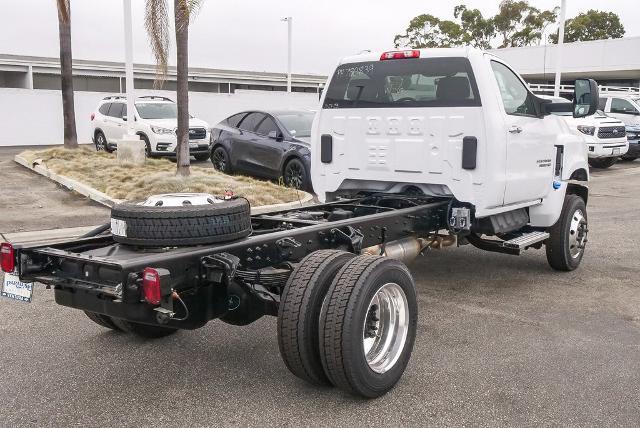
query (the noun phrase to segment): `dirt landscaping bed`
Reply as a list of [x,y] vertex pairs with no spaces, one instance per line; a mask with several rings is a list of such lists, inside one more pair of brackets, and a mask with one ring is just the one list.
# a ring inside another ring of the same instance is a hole
[[123,165],[118,162],[115,155],[84,148],[69,150],[61,148],[53,148],[44,150],[27,150],[18,155],[32,165],[39,164],[56,174],[73,179],[104,193],[113,199],[134,201],[145,199],[148,195],[179,192],[200,192],[220,195],[229,190],[240,196],[246,197],[253,206],[271,205],[297,201],[305,197],[306,193],[281,186],[269,181],[264,181],[237,175],[227,175],[211,169],[197,166],[191,166],[191,177],[179,177],[175,175],[176,164],[167,159],[147,159],[144,166]]

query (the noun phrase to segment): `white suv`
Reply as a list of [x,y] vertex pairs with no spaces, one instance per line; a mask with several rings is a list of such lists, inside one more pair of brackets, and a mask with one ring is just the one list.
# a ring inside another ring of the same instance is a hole
[[[135,99],[135,131],[146,144],[146,151],[148,156],[175,156],[177,143],[175,131],[177,127],[177,106],[173,101],[165,97],[153,96],[142,96]],[[92,131],[92,140],[95,144],[98,151],[104,150],[110,152],[117,148],[117,144],[124,136],[127,131],[126,121],[128,120],[126,100],[124,96],[117,95],[107,97],[101,100],[95,112],[91,115]],[[189,124],[189,137],[190,153],[198,160],[206,160],[210,155],[210,132],[208,123],[191,116]]]
[[[595,168],[610,168],[619,158],[627,153],[629,146],[626,135],[625,126],[623,122],[606,114],[599,110],[593,115],[581,118],[574,118],[571,112],[557,112],[553,114],[563,116],[574,133],[579,133],[584,136],[588,152],[589,165]],[[540,98],[549,99],[555,103],[565,103],[570,104],[570,101],[560,97],[544,96]]]
[[605,93],[600,96],[599,108],[608,115],[616,118],[628,125],[640,125],[640,93]]

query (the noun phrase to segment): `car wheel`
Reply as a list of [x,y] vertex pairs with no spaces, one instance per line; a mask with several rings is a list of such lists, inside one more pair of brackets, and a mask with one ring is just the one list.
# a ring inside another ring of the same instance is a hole
[[277,323],[279,350],[283,360],[288,369],[296,376],[310,383],[323,386],[331,384],[324,372],[320,358],[318,328],[321,308],[330,285],[339,269],[355,255],[341,250],[319,250],[308,255],[296,266],[289,278],[281,296]]
[[121,331],[121,329],[115,325],[112,318],[106,315],[100,314],[93,312],[88,311],[84,311],[87,317],[95,323],[103,327],[108,328],[114,330]]
[[596,168],[604,169],[608,168],[612,166],[617,162],[617,158],[613,157],[609,157],[611,158],[597,158],[589,159],[588,162],[591,167]]
[[108,148],[108,146],[106,138],[102,132],[98,131],[95,136],[95,141],[96,151],[104,151],[109,153],[113,151]]
[[112,322],[122,331],[133,334],[141,338],[152,339],[161,338],[174,334],[179,330],[161,326],[148,325],[115,318],[112,318]]
[[144,141],[145,145],[145,153],[147,158],[148,158],[152,157],[152,153],[150,143],[147,137],[143,135],[140,135],[140,140]]
[[627,161],[634,161],[639,158],[637,157],[639,156],[631,155],[624,155],[623,157],[622,155],[622,160]]
[[298,159],[294,158],[289,161],[285,166],[283,174],[283,179],[285,186],[294,188],[299,189],[306,189],[308,184],[307,176],[307,172],[305,167],[302,162]]
[[215,170],[228,174],[231,173],[231,167],[230,163],[229,156],[225,148],[221,146],[219,146],[214,149],[212,153],[211,158],[212,163]]
[[406,266],[400,261],[380,256],[360,255],[347,262],[335,276],[322,307],[319,325],[319,346],[322,364],[328,378],[337,387],[347,392],[367,398],[379,397],[389,391],[399,381],[410,359],[416,335],[418,311],[416,294],[414,282]]
[[546,254],[549,265],[555,270],[564,271],[571,271],[576,269],[579,265],[583,257],[585,248],[587,241],[588,228],[586,204],[582,198],[576,195],[570,194],[565,197],[563,209],[559,220],[548,231],[550,235],[546,242]]

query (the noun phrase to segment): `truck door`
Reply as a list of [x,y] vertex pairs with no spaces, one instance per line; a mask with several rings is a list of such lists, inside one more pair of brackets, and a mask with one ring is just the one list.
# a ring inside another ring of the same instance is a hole
[[533,100],[533,95],[518,75],[501,62],[491,60],[491,64],[502,100],[504,111],[503,115],[505,127],[507,145],[506,156],[506,182],[504,198],[505,205],[531,201],[542,198],[549,192],[552,186],[554,145],[556,127],[546,123],[544,118],[538,117]]

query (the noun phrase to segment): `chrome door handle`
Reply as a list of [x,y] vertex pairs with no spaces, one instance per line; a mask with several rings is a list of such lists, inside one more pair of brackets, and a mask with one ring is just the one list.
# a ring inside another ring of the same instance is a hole
[[522,128],[519,126],[514,125],[509,128],[509,132],[513,134],[518,134],[522,132]]

